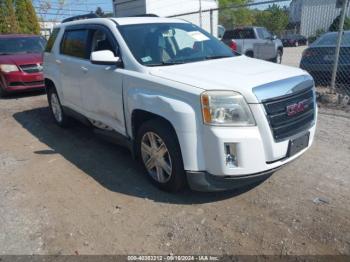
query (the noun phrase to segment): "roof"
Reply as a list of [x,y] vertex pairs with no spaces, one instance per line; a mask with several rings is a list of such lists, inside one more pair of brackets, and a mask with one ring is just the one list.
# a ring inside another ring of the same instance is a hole
[[111,18],[115,21],[120,25],[140,24],[155,23],[189,23],[181,19],[170,18],[154,17],[122,17],[120,18]]
[[0,34],[0,38],[16,38],[23,37],[21,38],[26,37],[40,37],[39,35],[23,34]]
[[128,25],[137,24],[158,23],[188,23],[187,21],[180,19],[171,18],[151,17],[123,17],[119,18],[98,18],[84,19],[68,22],[55,26],[56,27],[75,25],[79,25],[87,23],[100,23],[104,21],[113,21],[117,23],[119,25]]

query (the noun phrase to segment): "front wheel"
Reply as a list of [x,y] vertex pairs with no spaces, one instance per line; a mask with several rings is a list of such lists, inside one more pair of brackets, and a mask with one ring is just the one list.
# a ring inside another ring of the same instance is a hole
[[6,97],[7,96],[7,92],[0,86],[0,98]]
[[48,91],[48,99],[50,110],[54,119],[56,123],[57,124],[62,127],[67,127],[69,123],[69,118],[64,112],[57,93],[53,88],[50,88]]
[[183,190],[186,184],[186,179],[180,147],[177,138],[176,134],[169,124],[165,121],[159,120],[150,120],[142,125],[138,133],[137,141],[138,155],[148,176],[155,185],[162,190],[170,192],[177,192]]

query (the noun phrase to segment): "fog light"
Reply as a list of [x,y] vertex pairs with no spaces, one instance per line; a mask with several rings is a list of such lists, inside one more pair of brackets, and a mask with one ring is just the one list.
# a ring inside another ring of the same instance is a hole
[[228,143],[226,144],[225,145],[225,150],[226,166],[228,166],[230,168],[234,168],[238,167],[237,150],[237,144],[232,143]]

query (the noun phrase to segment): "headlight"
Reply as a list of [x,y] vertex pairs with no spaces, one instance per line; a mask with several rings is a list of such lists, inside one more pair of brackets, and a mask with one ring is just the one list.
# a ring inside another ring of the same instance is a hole
[[18,67],[16,65],[10,64],[0,64],[0,71],[5,72],[3,73],[7,73],[19,71]]
[[202,110],[204,123],[210,125],[237,126],[255,126],[256,124],[253,116],[248,105],[245,100],[243,96],[238,93],[229,91],[210,91],[208,92],[204,92],[201,96]]

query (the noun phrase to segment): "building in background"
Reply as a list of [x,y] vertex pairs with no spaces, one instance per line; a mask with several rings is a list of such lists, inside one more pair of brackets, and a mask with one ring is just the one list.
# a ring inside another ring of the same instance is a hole
[[51,21],[47,21],[45,22],[39,22],[40,26],[40,29],[41,35],[47,39],[49,38],[51,34],[53,29],[56,25],[60,24],[60,22]]
[[[334,20],[340,13],[342,9],[336,8],[336,4],[337,0],[292,0],[290,7],[290,22],[298,29],[299,33],[307,37],[315,35],[318,30],[322,30],[327,31]],[[350,9],[348,6],[347,14],[350,15]]]
[[[147,14],[154,14],[163,17],[174,17],[186,20],[200,26],[202,23],[202,28],[216,36],[218,32],[218,11],[206,12],[204,11],[218,8],[218,2],[214,0],[153,0],[113,0],[114,15],[117,17],[123,17]],[[199,12],[200,8],[200,1],[203,12],[201,17]]]

